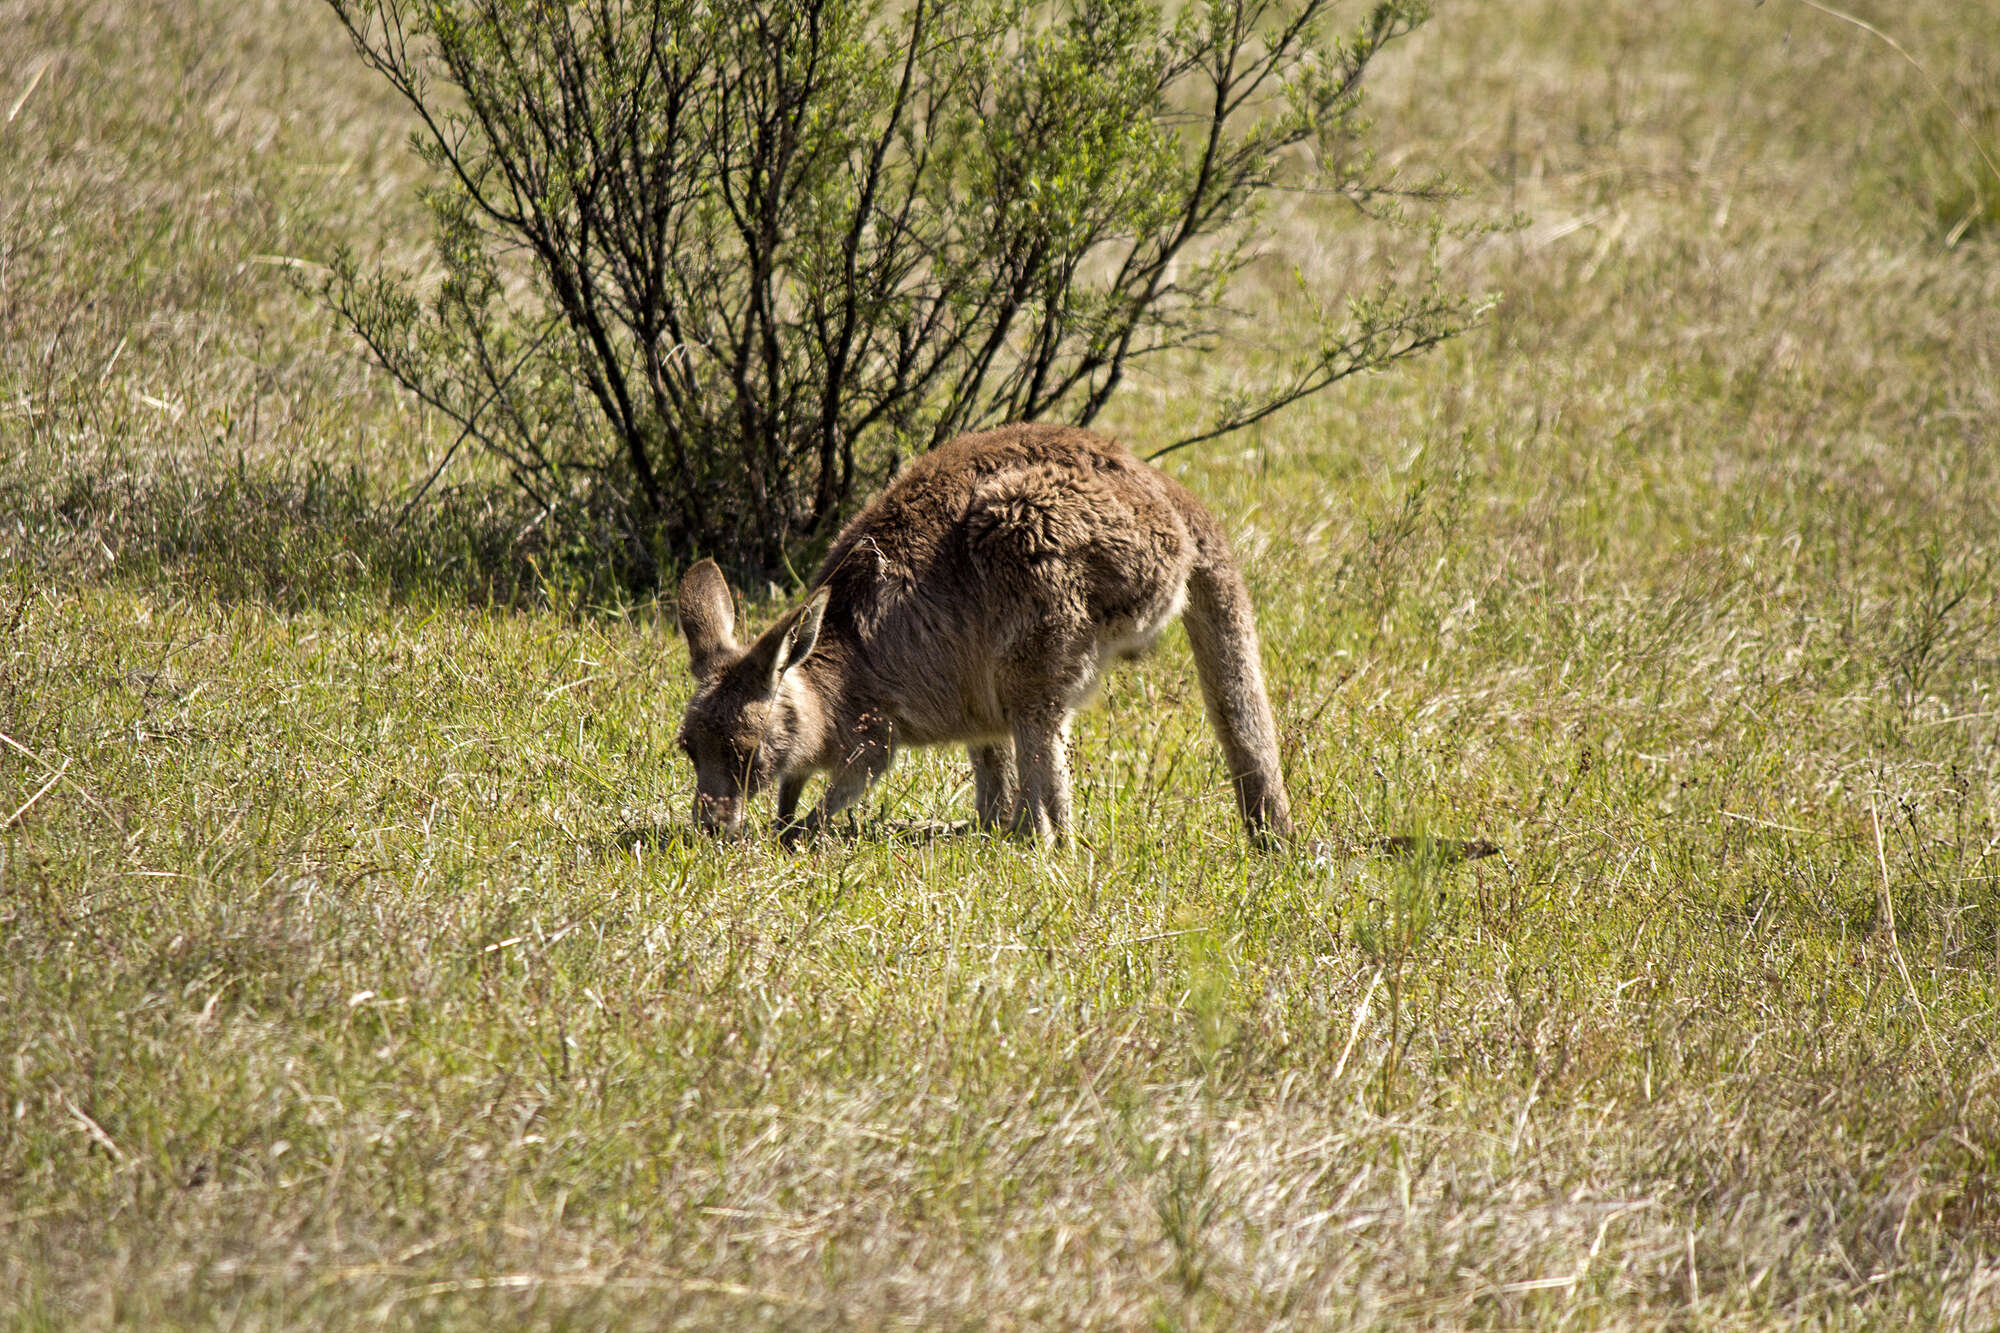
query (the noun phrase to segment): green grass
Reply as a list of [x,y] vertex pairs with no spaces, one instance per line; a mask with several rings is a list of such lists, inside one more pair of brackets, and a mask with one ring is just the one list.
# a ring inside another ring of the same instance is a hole
[[[1231,525],[1257,595],[1295,805],[1314,836],[1352,847],[1383,831],[1495,837],[1507,856],[1454,869],[1245,851],[1180,638],[1113,679],[1077,735],[1079,845],[1064,854],[908,831],[967,808],[962,760],[913,755],[867,805],[860,835],[793,854],[684,836],[692,777],[669,744],[689,682],[668,608],[583,579],[475,461],[408,501],[449,439],[397,398],[284,278],[337,238],[416,244],[401,126],[310,5],[30,4],[0,59],[0,134],[0,1306],[17,1327],[1986,1328],[2000,1320],[2000,236],[1949,220],[1912,142],[1970,169],[1915,72],[1852,28],[1791,2],[1602,7],[1540,0],[1448,7],[1380,89],[1383,132],[1531,223],[1452,254],[1461,281],[1505,293],[1484,328],[1439,354],[1172,463]],[[1994,38],[1947,0],[1860,9],[1972,100]],[[1135,385],[1112,427],[1142,448],[1165,441],[1260,348]],[[1280,208],[1280,237],[1312,281],[1384,262],[1380,235],[1304,199]]]

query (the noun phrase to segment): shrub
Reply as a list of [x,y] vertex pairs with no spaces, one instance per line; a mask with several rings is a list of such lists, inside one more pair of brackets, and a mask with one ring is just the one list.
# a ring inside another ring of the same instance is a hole
[[[323,294],[390,374],[508,464],[516,481],[550,509],[608,494],[642,547],[676,556],[700,550],[769,569],[831,534],[856,494],[892,474],[902,456],[983,424],[1038,418],[1090,423],[1144,358],[1211,346],[1246,319],[1225,298],[1264,238],[1259,204],[1278,187],[1324,190],[1391,224],[1408,195],[1437,196],[1434,182],[1405,188],[1366,151],[1361,80],[1381,51],[1427,17],[1419,0],[1384,0],[1336,30],[1333,0],[1200,0],[1169,15],[1144,0],[747,0],[328,0],[365,60],[415,110],[440,274],[400,273],[336,255]],[[1302,299],[1300,356],[1221,403],[1193,440],[1227,433],[1354,374],[1430,347],[1465,325],[1469,305],[1437,282],[1434,265],[1424,281]]]

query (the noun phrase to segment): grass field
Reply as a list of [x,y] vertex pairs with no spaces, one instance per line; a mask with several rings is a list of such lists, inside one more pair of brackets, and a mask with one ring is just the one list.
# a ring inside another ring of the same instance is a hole
[[[1962,0],[1852,1],[1924,66],[1800,0],[1449,3],[1378,86],[1377,120],[1394,156],[1458,172],[1479,208],[1528,225],[1452,252],[1453,279],[1502,296],[1482,328],[1440,352],[1174,462],[1234,532],[1258,598],[1295,807],[1314,835],[1346,847],[1392,831],[1496,838],[1507,855],[1456,869],[1246,851],[1180,639],[1113,680],[1077,733],[1079,844],[1065,853],[898,831],[968,806],[958,757],[906,760],[866,809],[861,835],[798,853],[682,838],[693,775],[669,746],[690,683],[669,607],[551,572],[506,492],[471,463],[407,500],[449,437],[396,396],[285,277],[342,238],[414,253],[423,241],[400,120],[307,0],[13,0],[0,10],[0,749],[0,1323],[11,1327],[1990,1328],[2000,1325],[2000,194],[1974,144],[2000,156],[2000,14]],[[1261,349],[1250,347],[1128,394],[1111,429],[1147,449]],[[1300,199],[1280,210],[1288,259],[1319,278],[1373,263],[1380,235]]]

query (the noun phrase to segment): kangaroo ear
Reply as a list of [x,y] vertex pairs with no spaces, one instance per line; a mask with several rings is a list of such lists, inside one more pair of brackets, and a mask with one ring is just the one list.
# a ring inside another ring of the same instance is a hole
[[679,584],[677,606],[679,622],[688,645],[691,670],[697,678],[709,676],[721,660],[735,651],[733,603],[727,581],[713,560],[703,559],[686,572]]
[[828,590],[822,587],[807,603],[788,615],[764,635],[750,651],[750,655],[768,674],[768,691],[775,691],[784,674],[804,661],[816,647],[828,599]]
[[822,586],[799,611],[784,651],[780,653],[781,671],[789,670],[804,661],[815,650],[829,598],[829,590]]

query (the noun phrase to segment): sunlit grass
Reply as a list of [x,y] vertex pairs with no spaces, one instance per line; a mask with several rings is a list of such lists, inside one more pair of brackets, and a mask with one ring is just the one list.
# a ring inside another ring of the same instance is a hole
[[[310,257],[327,238],[408,225],[397,130],[312,9],[37,6],[0,62],[0,116],[51,62],[0,141],[0,1314],[32,1327],[1985,1327],[2000,1319],[1995,1004],[1999,997],[2000,279],[1990,229],[1953,237],[1897,186],[1914,79],[1805,7],[1494,5],[1447,10],[1385,91],[1383,128],[1532,221],[1453,255],[1464,281],[1506,293],[1482,330],[1440,353],[1171,464],[1227,520],[1250,569],[1296,808],[1332,855],[1252,856],[1242,843],[1180,635],[1111,682],[1077,734],[1079,845],[1062,855],[917,828],[967,813],[962,759],[912,755],[863,808],[859,833],[802,850],[687,837],[691,776],[668,744],[690,684],[667,607],[590,579],[466,459],[409,502],[444,446],[257,256]],[[1136,384],[1111,427],[1142,448],[1169,439],[1254,348]],[[1309,279],[1372,260],[1371,241],[1301,201],[1278,220]],[[1899,32],[1945,73],[1991,64],[1991,40],[1950,5],[1924,3]],[[1496,838],[1506,856],[1454,869],[1341,853],[1399,832]]]

